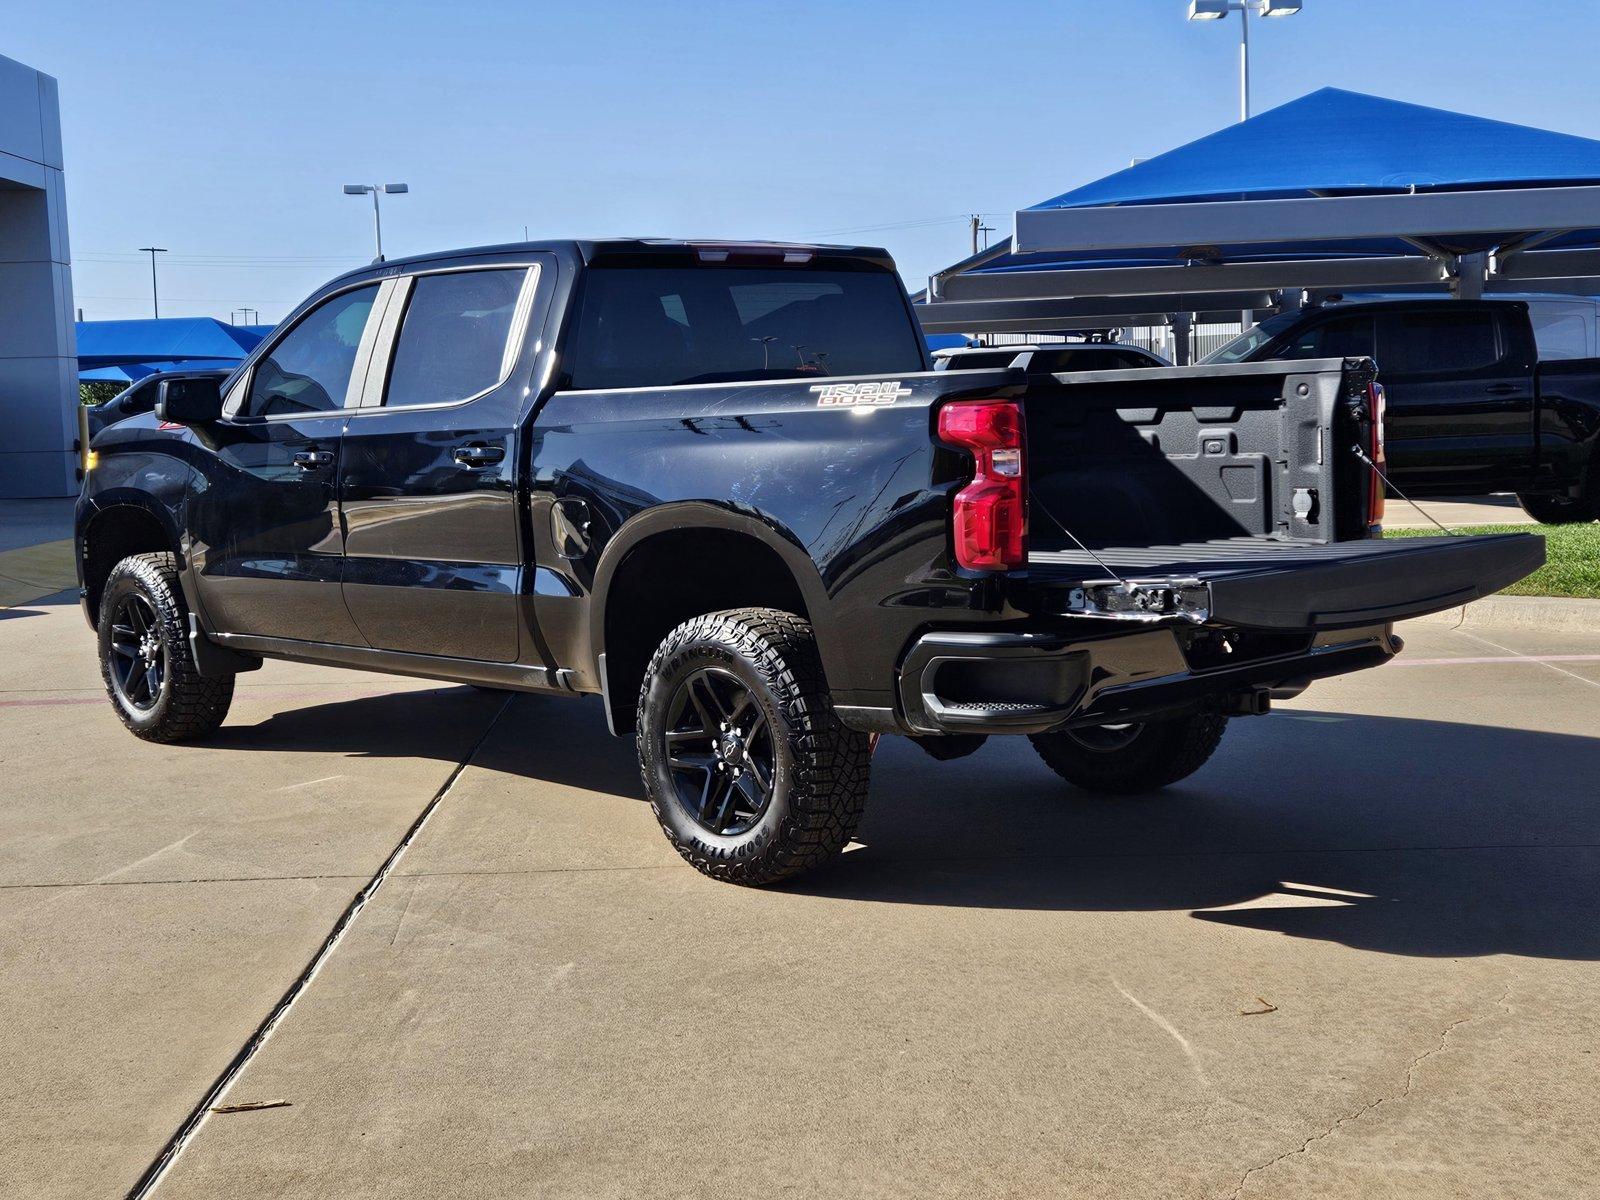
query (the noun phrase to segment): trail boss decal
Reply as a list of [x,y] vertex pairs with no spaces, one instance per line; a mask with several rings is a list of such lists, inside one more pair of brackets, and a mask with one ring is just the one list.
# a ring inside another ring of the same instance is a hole
[[913,395],[911,388],[901,388],[900,380],[857,383],[838,383],[812,386],[809,390],[818,395],[817,407],[873,407],[892,406],[898,398]]

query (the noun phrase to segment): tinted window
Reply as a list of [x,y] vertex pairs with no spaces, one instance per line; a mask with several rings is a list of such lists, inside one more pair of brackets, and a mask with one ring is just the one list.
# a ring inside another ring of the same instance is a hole
[[146,380],[135,384],[115,398],[115,406],[124,418],[153,411],[159,380]]
[[1529,307],[1539,360],[1558,360],[1590,357],[1587,324],[1580,313],[1559,309],[1542,309]]
[[1383,312],[1376,315],[1379,371],[1386,376],[1459,373],[1492,366],[1500,357],[1493,314],[1484,309],[1457,312],[1439,311]]
[[1036,352],[1031,361],[1031,370],[1058,373],[1122,369],[1149,365],[1150,360],[1119,348],[1102,346],[1075,346],[1067,349],[1047,349]]
[[305,413],[333,410],[343,407],[361,338],[378,289],[376,284],[335,296],[310,312],[254,367],[245,413],[256,416]]
[[527,269],[519,268],[419,276],[413,284],[394,354],[385,402],[390,407],[453,402],[478,394],[501,380],[516,307]]
[[907,310],[897,278],[888,272],[766,267],[599,267],[588,271],[570,357],[570,385],[575,388],[614,388],[747,379],[910,372],[924,370],[921,334]]
[[1371,317],[1366,315],[1354,315],[1326,320],[1312,325],[1291,338],[1288,344],[1279,350],[1273,357],[1288,360],[1324,358],[1374,357],[1374,348]]

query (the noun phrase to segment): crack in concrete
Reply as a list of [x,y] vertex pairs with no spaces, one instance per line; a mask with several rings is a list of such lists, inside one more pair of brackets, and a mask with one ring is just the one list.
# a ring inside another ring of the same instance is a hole
[[[1307,1138],[1297,1147],[1246,1170],[1231,1193],[1230,1200],[1238,1200],[1251,1177],[1288,1159],[1306,1153],[1310,1147],[1330,1137],[1345,1126],[1359,1120],[1367,1114],[1386,1104],[1403,1100],[1409,1097],[1415,1088],[1417,1072],[1423,1063],[1443,1052],[1447,1048],[1451,1035],[1460,1027],[1483,1018],[1483,1013],[1471,1013],[1452,1022],[1443,1029],[1435,1045],[1412,1058],[1407,1067],[1403,1089],[1394,1095],[1383,1095],[1340,1117],[1330,1125]],[[1506,1001],[1514,985],[1509,981],[1497,1000],[1496,1005],[1509,1014],[1512,1010]]]

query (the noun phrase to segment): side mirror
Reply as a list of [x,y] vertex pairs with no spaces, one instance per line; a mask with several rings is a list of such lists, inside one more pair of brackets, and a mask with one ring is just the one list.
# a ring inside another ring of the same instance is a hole
[[194,426],[216,421],[221,417],[223,402],[220,379],[211,376],[181,376],[161,381],[154,409],[156,417],[164,422]]

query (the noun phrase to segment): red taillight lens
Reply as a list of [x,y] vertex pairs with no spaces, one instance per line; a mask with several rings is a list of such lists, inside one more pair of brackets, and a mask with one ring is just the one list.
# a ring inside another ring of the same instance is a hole
[[954,501],[953,530],[956,559],[962,567],[977,570],[1009,570],[1026,565],[1026,494],[1024,421],[1019,405],[1010,401],[983,400],[948,403],[939,412],[938,427],[941,440],[972,452],[976,467],[973,481],[958,493]]
[[1384,429],[1386,413],[1386,400],[1383,386],[1375,382],[1368,385],[1367,392],[1369,415],[1368,453],[1378,470],[1369,471],[1368,524],[1381,524],[1385,510],[1385,491],[1383,482],[1379,475],[1379,469],[1386,472],[1386,459]]

